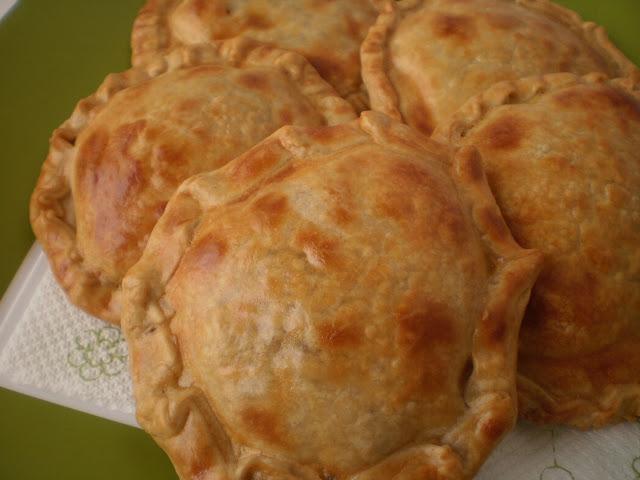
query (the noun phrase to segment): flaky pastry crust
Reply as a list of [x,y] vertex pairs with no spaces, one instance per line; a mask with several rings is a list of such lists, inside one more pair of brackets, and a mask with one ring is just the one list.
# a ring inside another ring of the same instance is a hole
[[362,109],[366,106],[367,100],[361,84],[359,52],[360,45],[368,30],[375,20],[382,0],[340,0],[329,2],[320,2],[313,0],[251,0],[212,0],[205,2],[198,0],[149,0],[142,8],[134,23],[132,34],[132,62],[134,66],[143,65],[155,56],[177,45],[214,41],[240,35],[245,35],[265,43],[297,52],[305,56],[328,82],[333,85],[339,93],[350,100],[357,108]]
[[640,415],[640,220],[640,87],[635,79],[610,80],[600,73],[581,77],[570,74],[554,74],[498,84],[471,100],[454,115],[451,123],[435,131],[434,137],[450,141],[454,148],[477,147],[481,152],[491,187],[516,240],[524,246],[541,249],[545,254],[545,265],[533,291],[523,322],[520,340],[518,389],[521,415],[537,422],[564,423],[583,428],[596,427]]
[[181,479],[425,479],[469,479],[515,420],[515,363],[520,319],[542,260],[538,251],[521,249],[512,238],[492,197],[475,149],[461,149],[451,165],[443,147],[380,113],[364,112],[358,121],[338,126],[317,128],[285,127],[221,169],[193,177],[182,184],[154,229],[143,255],[124,280],[123,330],[128,342],[138,421],[170,456]]
[[609,40],[604,29],[592,22],[584,22],[576,13],[545,0],[406,0],[398,2],[389,2],[368,34],[361,48],[362,74],[370,99],[371,108],[406,122],[426,134],[430,134],[437,125],[448,123],[452,114],[468,99],[499,81],[513,80],[532,75],[560,72],[583,74],[601,72],[613,77],[637,75],[638,69]]
[[49,151],[31,200],[30,218],[35,233],[48,256],[54,274],[72,302],[93,315],[113,323],[120,323],[120,282],[126,271],[138,258],[150,232],[170,196],[182,180],[196,173],[217,168],[263,139],[283,125],[292,124],[315,126],[338,123],[356,118],[352,107],[333,90],[304,58],[297,54],[259,44],[248,39],[236,39],[202,46],[179,48],[143,67],[108,76],[96,93],[79,102],[71,117],[52,133]]

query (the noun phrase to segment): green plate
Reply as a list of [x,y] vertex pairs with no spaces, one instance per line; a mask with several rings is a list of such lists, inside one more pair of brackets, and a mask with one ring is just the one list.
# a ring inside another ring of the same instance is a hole
[[[2,154],[0,161],[0,219],[2,223],[0,238],[0,292],[4,291],[33,241],[28,221],[28,199],[47,151],[50,132],[68,117],[78,99],[91,93],[108,73],[128,68],[130,27],[142,0],[83,1],[79,0],[20,0],[16,8],[0,22],[0,142]],[[176,479],[172,467],[160,449],[141,431],[0,389],[0,479],[27,480],[62,478],[67,480],[82,479]],[[576,10],[585,18],[594,20],[606,27],[611,37],[631,59],[640,65],[640,43],[635,40],[640,23],[640,2],[635,0],[563,0],[559,2]]]

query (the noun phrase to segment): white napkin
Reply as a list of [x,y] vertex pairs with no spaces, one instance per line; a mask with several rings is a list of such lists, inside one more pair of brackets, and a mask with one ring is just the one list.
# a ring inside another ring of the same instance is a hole
[[520,421],[515,430],[506,437],[487,461],[476,478],[483,480],[640,480],[640,424],[633,422],[626,423],[586,432],[573,429],[554,427],[539,427]]
[[17,0],[0,0],[0,20],[17,2]]
[[[36,249],[30,254],[8,293],[3,302],[18,305],[22,299],[22,308],[0,308],[0,385],[74,408],[134,425],[134,406],[127,366],[127,349],[119,330],[83,313],[69,303],[55,281],[40,250]],[[478,476],[477,480],[640,480],[640,425],[636,422],[621,424],[595,431],[584,432],[571,429],[538,427],[520,421],[515,431],[508,435],[485,464]],[[6,312],[6,318],[2,319],[2,311]]]
[[[127,347],[119,329],[88,315],[69,303],[53,276],[39,247],[27,257],[25,264],[33,262],[34,273],[16,284],[17,276],[2,303],[22,303],[27,306],[21,310],[16,308],[4,319],[0,318],[0,385],[40,398],[128,424],[135,424],[131,382],[128,372]],[[11,295],[19,290],[22,295]]]

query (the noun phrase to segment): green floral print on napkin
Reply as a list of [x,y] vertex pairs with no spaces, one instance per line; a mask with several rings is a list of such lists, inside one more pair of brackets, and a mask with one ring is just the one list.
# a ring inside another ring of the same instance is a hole
[[576,480],[572,472],[563,466],[559,464],[556,451],[556,430],[550,430],[553,456],[553,464],[548,466],[543,469],[539,476],[540,480]]
[[112,327],[105,327],[98,329],[87,329],[81,334],[75,337],[74,348],[67,356],[67,363],[76,370],[82,380],[89,382],[94,381],[102,377],[113,377],[118,375],[126,369],[127,361],[126,345],[119,329]]

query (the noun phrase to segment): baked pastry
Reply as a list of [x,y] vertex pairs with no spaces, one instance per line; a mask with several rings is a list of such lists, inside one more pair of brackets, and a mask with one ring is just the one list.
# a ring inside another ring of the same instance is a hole
[[123,280],[124,301],[123,330],[129,346],[138,421],[168,453],[182,479],[456,479],[469,478],[515,420],[515,360],[519,323],[542,258],[536,251],[521,249],[511,237],[487,185],[478,156],[473,149],[460,150],[451,168],[443,147],[380,113],[366,112],[354,123],[318,128],[285,127],[221,169],[193,177],[180,186],[154,230],[142,257]]
[[609,80],[597,74],[580,77],[569,74],[555,74],[499,84],[469,101],[455,116],[451,124],[435,132],[436,137],[450,140],[454,148],[478,147],[482,155],[491,187],[516,240],[524,246],[542,250],[545,255],[545,265],[534,288],[521,330],[518,383],[521,414],[534,421],[564,423],[580,427],[594,427],[640,415],[640,188],[640,87],[632,80]]
[[369,28],[376,19],[378,11],[374,4],[380,4],[383,0],[334,0],[330,2],[311,0],[256,0],[249,2],[245,0],[149,0],[141,10],[134,23],[132,34],[132,65],[142,65],[159,52],[163,52],[175,45],[200,43],[233,37],[241,34],[272,45],[298,52],[303,55],[313,64],[323,77],[333,85],[340,94],[348,98],[363,109],[366,102],[361,86],[359,48]]
[[399,2],[390,2],[368,34],[361,53],[364,82],[369,93],[371,108],[400,119],[426,134],[430,134],[439,123],[448,123],[449,118],[467,99],[482,92],[498,81],[513,80],[532,75],[560,72],[583,74],[599,71],[615,77],[628,75],[638,69],[608,40],[604,29],[591,22],[584,23],[576,13],[544,0],[407,0]]
[[337,123],[356,118],[351,105],[339,96],[302,56],[239,38],[199,47],[177,49],[147,66],[108,76],[96,93],[80,102],[69,120],[53,133],[50,150],[31,200],[31,222],[35,233],[48,256],[54,273],[72,302],[99,318],[118,324],[120,313],[119,290],[121,280],[128,268],[136,262],[156,221],[170,196],[182,180],[196,173],[217,168],[254,145],[282,126],[289,124],[316,126]]

